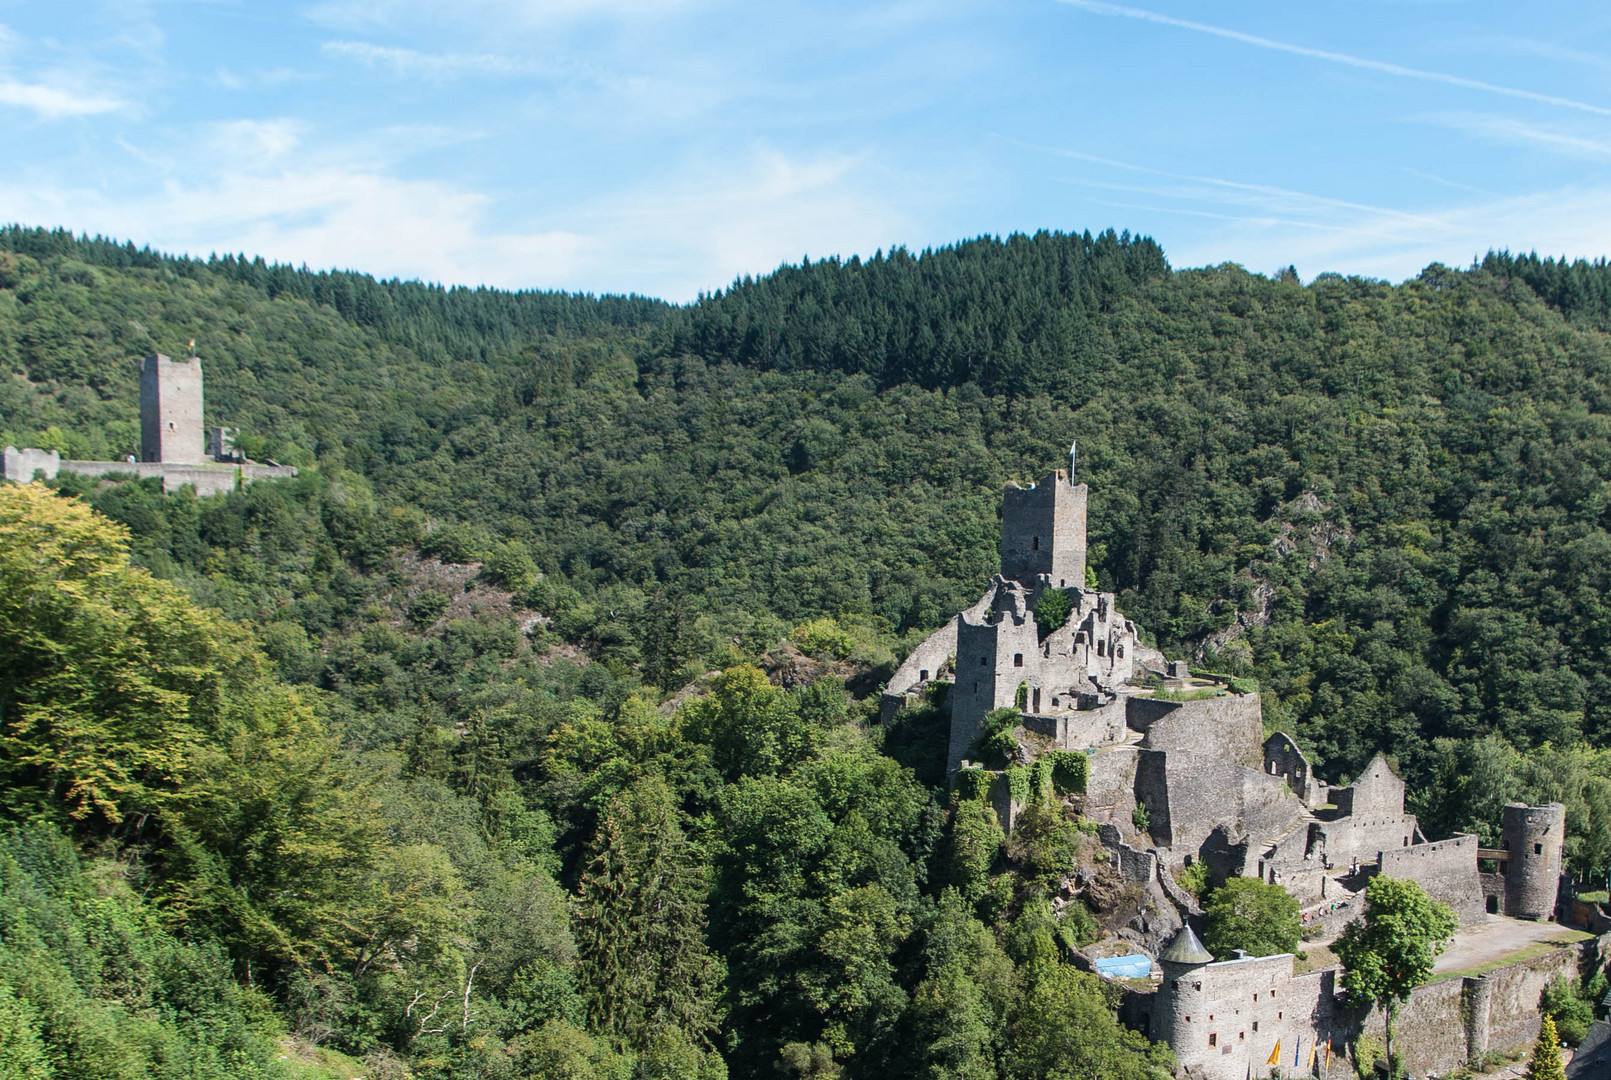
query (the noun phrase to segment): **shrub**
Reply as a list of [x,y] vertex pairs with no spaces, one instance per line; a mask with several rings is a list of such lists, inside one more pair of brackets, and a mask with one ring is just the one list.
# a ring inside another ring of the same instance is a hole
[[1089,769],[1089,757],[1081,751],[1050,751],[1040,760],[1050,762],[1052,788],[1060,795],[1084,794],[1087,785]]
[[1585,995],[1581,986],[1576,981],[1563,976],[1558,978],[1546,987],[1541,996],[1540,1011],[1555,1020],[1560,1041],[1568,1045],[1574,1046],[1581,1042],[1594,1020],[1594,1005],[1597,998],[1590,998]]
[[827,656],[837,660],[848,660],[856,649],[856,638],[835,620],[827,616],[808,621],[795,627],[790,636],[792,641],[803,651],[812,655]]
[[1053,631],[1062,627],[1073,609],[1073,602],[1067,591],[1060,589],[1047,589],[1040,597],[1034,610],[1039,639],[1043,640]]
[[1132,823],[1137,832],[1146,833],[1150,830],[1150,813],[1144,802],[1138,802],[1132,813]]
[[1209,888],[1210,880],[1207,864],[1199,860],[1184,868],[1175,878],[1176,883],[1184,890],[1201,899]]
[[959,770],[956,779],[956,797],[959,802],[984,802],[988,800],[995,774],[980,768]]
[[1017,748],[1017,743],[1014,734],[1019,721],[1019,715],[1015,710],[1003,708],[991,711],[985,718],[982,730],[970,746],[970,756],[990,766],[1000,767],[1005,765]]

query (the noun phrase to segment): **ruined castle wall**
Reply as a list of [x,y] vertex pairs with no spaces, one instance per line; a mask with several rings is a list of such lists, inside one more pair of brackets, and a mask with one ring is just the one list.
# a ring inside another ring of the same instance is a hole
[[1277,732],[1263,743],[1263,770],[1272,775],[1282,776],[1296,795],[1309,806],[1322,805],[1326,788],[1315,780],[1310,763],[1305,755],[1298,750],[1296,741],[1284,732]]
[[1096,821],[1128,825],[1135,806],[1135,788],[1139,757],[1138,750],[1126,747],[1094,754],[1090,757],[1086,791],[1083,801],[1084,816]]
[[957,627],[960,617],[954,617],[932,634],[909,655],[886,684],[886,693],[898,695],[919,687],[925,682],[938,677],[939,672],[950,658],[957,654]]
[[1324,899],[1326,884],[1323,842],[1318,839],[1318,831],[1312,822],[1300,821],[1271,844],[1258,859],[1257,872],[1261,879],[1285,887],[1304,907]]
[[1057,716],[1053,735],[1060,750],[1082,750],[1122,742],[1125,736],[1125,704],[1123,698],[1116,699],[1094,709],[1062,713]]
[[1039,680],[1037,632],[1032,616],[1022,609],[1023,595],[999,588],[994,599],[997,604],[1013,603],[1012,609],[998,611],[993,621],[977,623],[964,616],[958,622],[955,682],[951,694],[951,722],[948,772],[954,773],[982,729],[984,717],[993,709],[1014,707],[1020,683],[1037,684]]
[[8,445],[3,452],[3,475],[6,480],[17,483],[31,483],[37,473],[42,473],[45,480],[53,479],[57,476],[61,463],[60,452],[28,448],[19,449]]
[[184,465],[162,462],[111,462],[64,460],[60,462],[60,471],[92,476],[132,475],[141,478],[161,478],[165,493],[174,493],[187,484],[192,486],[198,498],[234,491],[238,483],[264,479],[286,479],[295,477],[299,472],[294,466],[238,465],[211,463]]
[[1377,817],[1356,815],[1327,825],[1328,854],[1334,865],[1344,865],[1356,859],[1361,862],[1375,861],[1381,852],[1406,849],[1413,843],[1417,820],[1413,815],[1397,814]]
[[1262,769],[1263,757],[1262,699],[1257,694],[1231,695],[1183,702],[1162,701],[1134,695],[1127,700],[1127,724],[1144,735],[1143,746],[1150,749],[1187,751],[1195,754],[1214,756],[1257,770]]
[[1105,824],[1099,827],[1099,838],[1122,881],[1128,884],[1150,882],[1158,876],[1158,859],[1154,852],[1141,850],[1123,841],[1120,830],[1112,824]]
[[1477,869],[1478,838],[1472,835],[1462,834],[1444,841],[1381,850],[1380,872],[1389,877],[1413,879],[1432,897],[1450,906],[1464,924],[1485,917],[1485,903]]
[[1356,817],[1378,819],[1403,815],[1405,785],[1392,771],[1379,754],[1371,761],[1358,779],[1348,788],[1332,788],[1332,794],[1340,816],[1352,815]]
[[1296,824],[1304,810],[1283,780],[1222,758],[1176,750],[1167,751],[1143,750],[1136,785],[1137,798],[1147,803],[1155,839],[1178,852],[1197,852],[1217,826],[1225,826],[1234,834],[1247,834],[1257,847],[1284,834]]

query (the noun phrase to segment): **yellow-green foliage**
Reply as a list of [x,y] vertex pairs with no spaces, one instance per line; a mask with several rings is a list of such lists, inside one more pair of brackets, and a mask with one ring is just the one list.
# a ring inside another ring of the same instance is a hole
[[1553,1017],[1545,1013],[1542,1020],[1540,1034],[1535,1045],[1526,1075],[1527,1080],[1565,1080],[1565,1073],[1561,1058],[1560,1043]]
[[792,641],[808,654],[829,656],[838,660],[849,659],[855,650],[857,642],[853,634],[831,617],[821,617],[796,626],[790,636]]

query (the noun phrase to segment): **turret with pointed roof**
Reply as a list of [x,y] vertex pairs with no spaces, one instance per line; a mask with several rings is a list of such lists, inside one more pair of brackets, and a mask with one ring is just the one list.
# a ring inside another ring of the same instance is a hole
[[1189,925],[1185,925],[1177,934],[1171,943],[1159,958],[1161,963],[1188,966],[1197,966],[1212,962],[1215,958],[1205,947]]

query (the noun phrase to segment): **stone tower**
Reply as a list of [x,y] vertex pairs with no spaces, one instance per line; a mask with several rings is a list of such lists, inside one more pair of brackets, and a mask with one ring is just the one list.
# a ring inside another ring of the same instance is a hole
[[1200,970],[1214,959],[1190,927],[1186,925],[1178,932],[1169,946],[1159,957],[1163,978],[1157,1000],[1157,1009],[1153,1016],[1151,1037],[1173,1047],[1195,1045],[1191,1016],[1198,1015],[1197,1027],[1203,1028],[1208,1012]]
[[1015,482],[1007,485],[1004,496],[1001,559],[1001,576],[1034,589],[1040,581],[1054,588],[1081,588],[1085,587],[1087,506],[1088,486],[1072,483],[1064,470],[1057,470],[1026,489]]
[[206,460],[203,431],[203,393],[201,363],[198,357],[177,361],[158,353],[142,359],[140,387],[141,461],[198,465]]
[[1553,918],[1556,908],[1562,864],[1565,807],[1557,802],[1535,807],[1513,802],[1503,808],[1502,831],[1504,845],[1510,854],[1506,876],[1505,915],[1538,921]]

